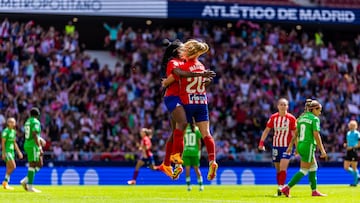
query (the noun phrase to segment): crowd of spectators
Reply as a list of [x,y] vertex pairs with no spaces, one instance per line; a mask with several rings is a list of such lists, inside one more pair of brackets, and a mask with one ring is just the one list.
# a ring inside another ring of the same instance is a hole
[[[276,111],[276,102],[279,97],[287,97],[290,102],[289,111],[297,117],[302,111],[306,98],[317,98],[323,105],[323,113],[321,117],[323,141],[332,161],[342,161],[343,145],[347,122],[351,119],[360,120],[360,66],[353,62],[351,57],[358,56],[344,51],[346,47],[335,49],[334,41],[325,40],[326,33],[312,33],[296,30],[286,30],[277,25],[265,24],[260,26],[247,22],[241,22],[231,28],[214,25],[210,26],[207,22],[195,21],[191,30],[182,27],[171,29],[135,30],[124,21],[119,28],[114,46],[118,63],[113,67],[88,55],[79,42],[79,33],[75,30],[69,34],[51,27],[46,28],[32,21],[26,23],[11,21],[4,19],[0,26],[0,131],[6,126],[6,118],[14,116],[18,124],[18,142],[21,147],[24,140],[22,126],[31,107],[36,106],[41,109],[42,136],[48,141],[45,148],[47,159],[62,160],[135,160],[139,138],[139,131],[141,127],[153,128],[154,132],[152,150],[159,161],[163,159],[165,142],[170,133],[168,114],[162,100],[161,90],[160,65],[163,52],[162,42],[165,38],[172,40],[179,39],[183,41],[192,38],[202,39],[209,44],[211,50],[201,58],[208,67],[216,72],[217,76],[208,90],[211,130],[216,142],[218,160],[249,161],[268,161],[270,152],[260,154],[256,148],[262,131],[269,116]],[[348,44],[355,44],[354,53],[358,53],[359,39],[349,39]],[[268,138],[266,145],[269,150],[272,140]]]

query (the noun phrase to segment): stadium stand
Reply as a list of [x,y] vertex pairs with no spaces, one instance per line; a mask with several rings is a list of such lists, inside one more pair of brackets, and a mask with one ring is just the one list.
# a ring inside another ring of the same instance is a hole
[[360,1],[356,0],[345,0],[341,1],[333,0],[321,0],[317,2],[319,5],[324,7],[339,8],[350,8],[354,9],[356,8],[360,8]]
[[[186,40],[194,37],[202,39],[209,43],[211,50],[209,54],[203,56],[201,60],[218,74],[209,90],[211,129],[217,145],[217,156],[218,160],[237,161],[268,161],[269,153],[261,154],[257,153],[257,144],[268,117],[275,109],[275,102],[279,96],[287,96],[290,102],[290,112],[297,116],[302,112],[305,98],[316,97],[324,106],[322,121],[322,134],[325,145],[332,161],[342,161],[342,146],[347,122],[351,119],[360,120],[360,65],[350,60],[359,55],[359,44],[354,44],[360,38],[339,42],[326,40],[326,33],[316,33],[322,36],[317,41],[313,32],[292,30],[287,31],[279,26],[268,24],[260,25],[260,29],[250,27],[246,25],[231,29],[215,25],[211,26],[204,21],[194,21],[193,31],[186,28],[172,29],[134,30],[125,22],[116,42],[117,56],[117,64],[111,64],[103,58],[94,59],[84,50],[79,42],[80,35],[75,31],[73,36],[64,35],[62,30],[55,30],[52,26],[47,29],[31,21],[24,23],[5,19],[1,21],[0,79],[0,131],[4,128],[6,118],[13,115],[21,125],[24,121],[31,106],[41,106],[42,135],[48,142],[46,148],[48,159],[60,160],[134,160],[139,129],[144,126],[155,130],[153,151],[160,160],[163,155],[164,143],[170,132],[167,112],[161,98],[160,83],[160,66],[163,49],[161,45],[164,38]],[[21,147],[23,140],[23,128],[18,126],[18,139]],[[266,145],[270,144],[271,140],[267,140]],[[343,45],[333,46],[339,43]]]

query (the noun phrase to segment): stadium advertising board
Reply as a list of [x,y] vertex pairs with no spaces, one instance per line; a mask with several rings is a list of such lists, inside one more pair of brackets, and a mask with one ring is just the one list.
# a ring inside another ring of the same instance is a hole
[[169,1],[168,6],[168,18],[185,18],[206,19],[250,20],[269,21],[307,23],[327,23],[356,24],[360,24],[360,10],[356,9],[338,9],[314,7],[315,8],[305,7],[273,6],[257,5],[242,5],[234,3],[221,3],[187,2]]
[[[36,174],[35,181],[35,185],[126,185],[128,180],[132,178],[134,167],[44,167]],[[275,171],[272,167],[238,167],[232,166],[230,167],[220,167],[218,170],[217,177],[211,182],[205,179],[208,171],[208,167],[201,167],[205,185],[263,185],[276,184]],[[179,181],[171,181],[166,175],[159,171],[153,171],[147,168],[142,168],[137,179],[137,184],[142,185],[174,185],[185,184],[185,174],[181,174]],[[352,176],[347,173],[341,166],[337,167],[320,167],[318,173],[318,184],[349,184],[352,180]],[[11,177],[13,184],[18,183],[27,173],[27,167],[17,167]],[[299,167],[291,168],[288,171],[288,181],[295,173],[299,171]],[[309,183],[307,178],[303,178],[298,184],[309,184]],[[191,173],[191,179],[195,181],[197,180],[195,173]],[[0,174],[5,174],[5,167],[0,167]],[[334,178],[334,174],[336,174],[336,178]]]
[[43,14],[53,14],[76,15],[108,16],[140,17],[166,18],[167,14],[167,0],[135,0],[137,1],[129,0],[0,0],[0,13],[20,13]]

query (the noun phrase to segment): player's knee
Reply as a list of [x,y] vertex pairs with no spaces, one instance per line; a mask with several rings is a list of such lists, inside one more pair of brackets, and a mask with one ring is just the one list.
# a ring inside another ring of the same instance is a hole
[[300,172],[304,174],[305,177],[308,173],[309,171],[309,169],[302,168],[301,167]]
[[181,130],[185,130],[187,126],[187,122],[181,122],[179,123],[178,124],[178,128]]
[[315,163],[313,164],[312,164],[309,170],[311,172],[317,171],[318,167],[319,166]]
[[205,135],[207,134],[202,134],[202,137],[204,141],[206,140],[210,140],[208,141],[213,140],[213,136],[212,138],[211,134]]

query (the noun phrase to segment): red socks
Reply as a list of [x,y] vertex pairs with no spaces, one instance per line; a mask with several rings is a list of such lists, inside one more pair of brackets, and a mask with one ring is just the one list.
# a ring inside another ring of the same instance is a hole
[[178,130],[180,129],[175,129],[173,133],[173,140],[172,153],[170,154],[174,154],[178,153],[182,154],[183,153],[184,145],[184,131]]
[[209,162],[215,160],[215,144],[213,139],[211,135],[210,135],[203,137],[204,143],[205,144],[208,154],[208,158]]
[[286,171],[279,171],[281,172],[277,173],[277,178],[278,176],[277,181],[278,179],[278,185],[284,185],[285,183],[287,174]]
[[139,173],[140,172],[135,170],[133,174],[133,176],[132,180],[136,180],[138,176]]
[[173,145],[173,141],[171,141],[167,140],[166,142],[165,155],[164,160],[163,162],[165,166],[170,166],[171,162],[170,163],[170,158],[172,151]]

